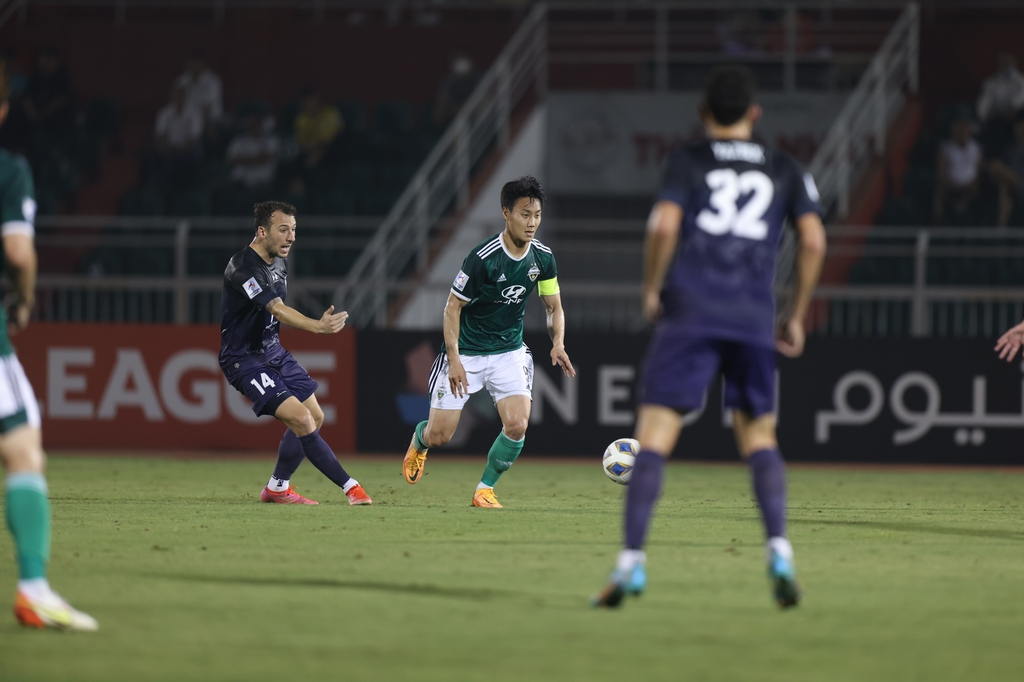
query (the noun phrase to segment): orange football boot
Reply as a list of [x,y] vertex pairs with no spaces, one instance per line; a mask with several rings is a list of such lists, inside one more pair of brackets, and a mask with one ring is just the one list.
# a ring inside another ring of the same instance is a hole
[[503,508],[503,506],[498,502],[494,493],[493,488],[483,488],[476,491],[473,497],[472,506],[484,508]]
[[406,480],[410,484],[414,484],[419,481],[423,473],[427,456],[427,450],[420,451],[415,446],[415,434],[414,434],[403,461],[403,474]]
[[272,491],[269,487],[265,487],[260,496],[261,501],[267,503],[290,504],[318,505],[317,501],[307,498],[296,492],[290,485],[286,490],[279,492]]
[[351,488],[345,493],[348,499],[350,506],[367,505],[372,505],[372,500],[362,487],[361,485],[357,484]]
[[49,627],[64,630],[90,632],[98,630],[98,624],[96,620],[87,614],[73,608],[57,594],[52,591],[45,600],[35,600],[18,590],[13,610],[18,621],[25,627],[38,628],[44,628]]

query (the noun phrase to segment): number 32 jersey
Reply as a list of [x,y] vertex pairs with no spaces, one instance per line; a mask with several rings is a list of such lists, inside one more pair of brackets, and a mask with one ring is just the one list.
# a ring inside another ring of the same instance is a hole
[[735,140],[710,140],[679,148],[670,155],[659,200],[677,203],[684,211],[677,250],[661,294],[664,311],[663,323],[691,335],[774,347],[775,333],[774,277],[777,254],[785,221],[810,213],[823,214],[813,179],[788,155],[755,142]]

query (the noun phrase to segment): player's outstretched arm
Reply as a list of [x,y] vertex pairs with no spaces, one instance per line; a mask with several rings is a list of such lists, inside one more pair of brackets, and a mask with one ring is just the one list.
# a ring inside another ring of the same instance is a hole
[[682,206],[671,201],[663,200],[655,204],[649,216],[644,246],[644,264],[642,304],[644,317],[650,322],[656,322],[661,316],[661,308],[660,295],[670,264],[675,253],[680,227],[683,216]]
[[999,354],[999,359],[1004,359],[1008,362],[1012,361],[1021,347],[1024,343],[1024,321],[1023,321],[1003,334],[998,340],[995,349]]
[[340,332],[344,327],[349,314],[344,311],[334,314],[334,305],[330,306],[318,320],[313,319],[284,304],[279,296],[266,305],[266,310],[282,323],[292,327],[319,334],[332,334]]
[[565,350],[564,342],[565,322],[564,312],[560,299],[560,294],[556,293],[551,295],[544,295],[540,297],[545,307],[547,315],[547,329],[552,342],[552,348],[550,354],[553,366],[559,366],[566,377],[575,377],[576,372]]
[[32,237],[24,234],[9,234],[2,237],[5,260],[10,270],[15,290],[16,298],[9,310],[8,329],[13,334],[27,327],[34,301],[37,267],[37,256]]
[[444,310],[443,321],[443,329],[446,351],[449,365],[448,374],[450,390],[458,397],[468,394],[468,379],[459,355],[459,340],[461,324],[461,310],[468,302],[458,297],[454,293],[450,293]]
[[802,354],[805,342],[804,322],[814,289],[819,279],[826,250],[826,234],[820,218],[816,213],[806,213],[796,219],[796,229],[799,235],[800,244],[796,258],[796,288],[794,304],[789,317],[782,325],[777,342],[778,351],[788,357],[797,357]]

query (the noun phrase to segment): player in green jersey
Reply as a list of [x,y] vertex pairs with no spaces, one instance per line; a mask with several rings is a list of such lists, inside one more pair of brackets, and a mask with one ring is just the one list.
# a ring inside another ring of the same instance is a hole
[[[4,258],[0,263],[0,271],[6,268],[15,291],[9,315],[0,305],[0,459],[6,472],[5,487],[5,516],[15,544],[19,576],[13,612],[22,625],[41,628],[46,627],[94,632],[99,626],[92,617],[74,609],[50,588],[46,576],[50,545],[50,511],[44,474],[45,456],[42,446],[38,403],[8,337],[8,330],[16,332],[26,327],[33,307],[37,264],[34,242],[34,220],[36,208],[31,170],[23,158],[0,149],[0,229]],[[9,110],[7,81],[0,74],[0,125],[5,120]]]
[[428,449],[449,443],[457,428],[462,410],[472,393],[486,387],[504,424],[488,454],[488,461],[472,501],[474,507],[501,508],[492,490],[497,481],[521,453],[530,415],[534,366],[531,351],[523,344],[523,318],[528,297],[535,287],[546,309],[548,331],[552,341],[551,362],[571,378],[576,374],[564,347],[564,315],[560,299],[556,265],[552,250],[534,238],[541,221],[544,191],[537,179],[527,176],[505,184],[501,192],[501,205],[506,224],[504,231],[473,248],[455,279],[444,311],[444,345],[430,372],[430,419],[417,425],[403,463],[403,475],[411,485],[421,480]]

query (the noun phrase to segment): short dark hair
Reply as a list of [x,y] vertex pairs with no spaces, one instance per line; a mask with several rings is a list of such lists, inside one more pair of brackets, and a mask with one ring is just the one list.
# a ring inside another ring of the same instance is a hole
[[513,210],[517,201],[522,198],[536,199],[543,206],[545,198],[545,192],[540,182],[534,176],[523,176],[515,180],[506,183],[502,188],[500,196],[501,206],[508,209],[509,211]]
[[753,72],[747,66],[737,65],[725,65],[714,68],[706,84],[704,91],[704,105],[716,123],[725,126],[732,125],[741,119],[754,102],[756,83]]
[[289,216],[295,216],[297,211],[296,207],[287,203],[279,201],[267,201],[254,204],[254,225],[256,229],[262,226],[265,228],[269,227],[272,214],[277,211]]

